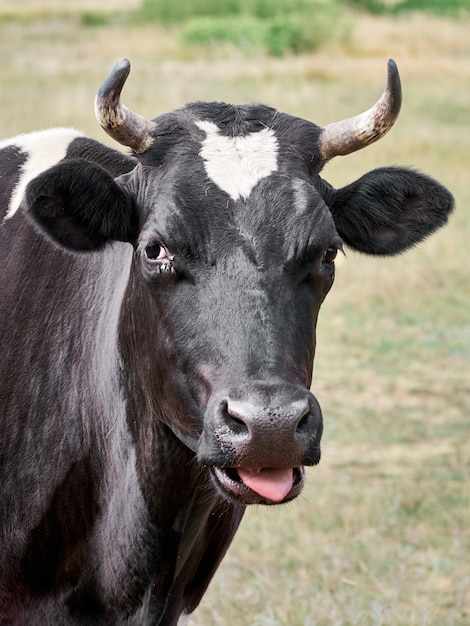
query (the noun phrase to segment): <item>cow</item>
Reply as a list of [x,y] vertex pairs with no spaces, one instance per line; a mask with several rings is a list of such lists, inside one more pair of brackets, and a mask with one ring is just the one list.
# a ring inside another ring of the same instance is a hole
[[293,500],[303,489],[306,467],[319,463],[323,413],[311,389],[317,315],[334,279],[335,257],[346,245],[368,255],[394,255],[412,247],[445,223],[454,204],[450,191],[428,176],[403,167],[382,167],[337,190],[319,172],[334,156],[350,154],[381,138],[396,121],[402,100],[397,65],[389,59],[387,89],[367,112],[322,127],[260,104],[193,103],[149,121],[121,103],[121,92],[131,69],[128,59],[119,61],[100,87],[95,106],[99,125],[129,152],[113,149],[72,129],[57,128],[18,136],[0,144],[0,497],[0,623],[17,626],[58,625],[182,625],[197,606],[233,538],[248,504],[275,505]]

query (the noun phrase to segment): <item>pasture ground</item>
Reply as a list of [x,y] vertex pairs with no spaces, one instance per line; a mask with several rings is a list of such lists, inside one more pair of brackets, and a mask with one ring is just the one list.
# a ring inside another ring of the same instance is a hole
[[[339,264],[336,283],[320,314],[314,388],[323,408],[326,422],[321,466],[308,470],[308,484],[302,496],[288,507],[249,510],[234,543],[192,622],[196,626],[467,626],[470,622],[470,335],[468,247],[470,239],[470,56],[469,19],[449,20],[413,15],[398,19],[351,15],[348,41],[324,47],[315,54],[278,59],[225,47],[199,51],[182,47],[174,28],[123,23],[91,27],[82,26],[78,9],[92,9],[94,2],[77,1],[0,0],[0,137],[55,125],[72,125],[105,142],[111,143],[94,121],[93,102],[96,89],[116,59],[127,55],[134,66],[123,96],[128,105],[149,118],[193,100],[262,101],[321,124],[362,111],[373,104],[385,85],[385,59],[393,56],[400,67],[404,92],[403,110],[395,128],[377,145],[328,165],[323,175],[338,187],[377,166],[392,164],[407,164],[436,176],[454,192],[458,204],[449,226],[415,250],[395,259],[371,259],[350,252]],[[136,5],[122,0],[101,0],[100,9]]]

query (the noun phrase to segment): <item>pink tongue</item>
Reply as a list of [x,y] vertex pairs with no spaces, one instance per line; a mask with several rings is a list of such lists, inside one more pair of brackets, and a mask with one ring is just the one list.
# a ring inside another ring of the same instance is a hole
[[293,482],[293,468],[279,469],[273,468],[251,469],[237,468],[238,475],[245,485],[263,497],[274,502],[281,502],[292,488]]

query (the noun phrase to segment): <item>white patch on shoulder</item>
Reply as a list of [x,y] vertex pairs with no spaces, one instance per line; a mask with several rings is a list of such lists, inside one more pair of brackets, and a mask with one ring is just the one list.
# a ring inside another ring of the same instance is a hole
[[205,169],[208,176],[217,186],[235,200],[242,198],[247,199],[255,185],[262,179],[268,176],[278,169],[277,159],[278,149],[278,143],[274,131],[269,128],[243,136],[235,137],[222,136],[217,125],[208,121],[199,121],[195,124],[206,133],[206,138],[202,142],[202,148],[199,154],[205,160]]
[[68,146],[75,138],[84,136],[82,132],[69,128],[54,128],[20,135],[13,138],[0,142],[0,150],[13,145],[29,156],[21,168],[20,176],[11,198],[8,210],[5,216],[5,220],[11,218],[20,207],[27,184],[39,174],[57,163],[65,157]]
[[183,614],[183,616],[182,614],[178,620],[177,625],[178,626],[187,626],[189,623],[190,616],[188,615]]

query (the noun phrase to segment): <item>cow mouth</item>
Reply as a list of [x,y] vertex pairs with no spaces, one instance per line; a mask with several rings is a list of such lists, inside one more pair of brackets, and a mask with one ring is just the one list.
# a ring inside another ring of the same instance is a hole
[[287,502],[295,498],[302,490],[305,480],[305,471],[303,467],[285,468],[229,468],[211,467],[211,475],[216,485],[226,498],[239,504],[256,504],[273,505]]

